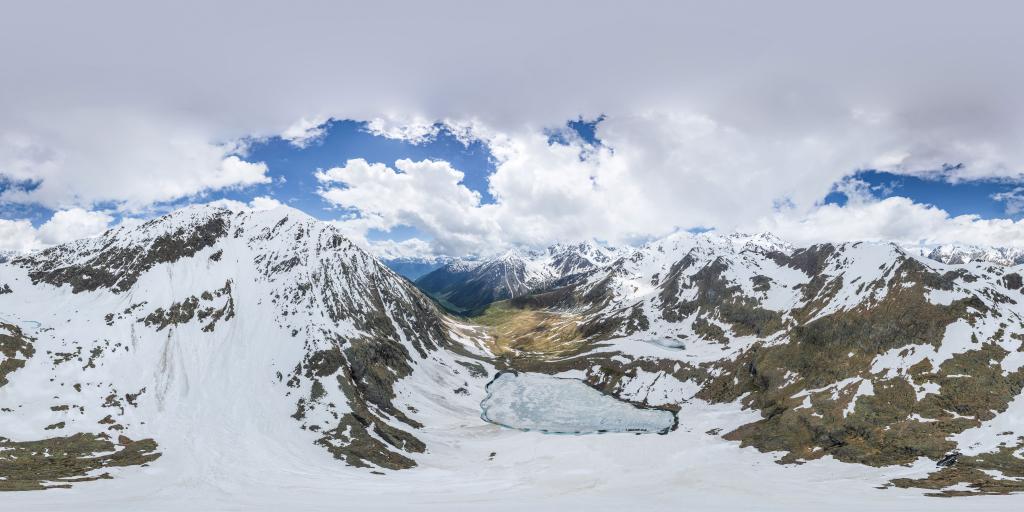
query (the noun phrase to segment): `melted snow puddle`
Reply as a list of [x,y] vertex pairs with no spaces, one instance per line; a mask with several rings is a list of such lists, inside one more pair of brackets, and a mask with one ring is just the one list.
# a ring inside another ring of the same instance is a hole
[[623,433],[666,433],[675,427],[676,419],[672,412],[654,409],[645,409],[602,393],[576,379],[555,377],[543,374],[506,372],[500,374],[487,385],[487,395],[481,403],[482,419],[501,426],[527,431],[537,431],[550,434],[591,434],[616,432]]

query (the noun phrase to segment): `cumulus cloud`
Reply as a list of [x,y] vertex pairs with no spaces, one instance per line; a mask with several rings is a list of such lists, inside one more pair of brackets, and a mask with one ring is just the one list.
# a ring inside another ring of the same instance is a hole
[[57,211],[37,229],[27,220],[0,220],[0,250],[27,252],[86,237],[97,236],[107,230],[114,217],[104,212],[90,211],[79,208]]
[[770,231],[791,242],[798,244],[808,244],[821,242],[866,241],[894,241],[902,244],[928,246],[950,243],[1011,247],[1024,247],[1024,220],[1000,219],[983,219],[975,215],[952,216],[940,208],[915,202],[903,197],[891,197],[881,200],[867,200],[850,202],[843,206],[833,204],[823,205],[807,213],[798,214],[792,211],[781,211],[771,216],[758,219],[743,228],[747,231]]
[[[951,218],[944,211],[901,198],[879,202],[868,183],[848,177],[850,170],[863,168],[887,150],[869,132],[881,120],[868,118],[863,131],[849,131],[846,146],[829,145],[810,135],[796,143],[785,138],[754,135],[698,114],[647,113],[629,116],[609,116],[596,128],[603,145],[593,146],[577,139],[570,144],[552,144],[543,131],[501,132],[478,122],[449,125],[449,129],[488,143],[497,167],[489,179],[489,191],[496,201],[492,204],[481,204],[479,196],[461,183],[463,174],[446,161],[397,162],[394,169],[382,163],[351,160],[343,167],[317,172],[322,197],[352,213],[345,226],[362,238],[369,229],[388,230],[400,225],[414,226],[429,236],[432,250],[449,254],[494,252],[510,245],[542,246],[558,241],[596,238],[620,245],[695,227],[708,227],[720,230],[773,230],[797,242],[850,239],[977,243],[989,236],[992,242],[1010,243],[1017,224],[982,221],[974,217]],[[847,206],[820,205],[821,199],[833,189],[848,197]]]
[[990,197],[994,200],[1005,203],[1005,213],[1008,215],[1015,215],[1024,211],[1024,187],[1016,187],[1009,191],[992,194]]
[[246,203],[242,201],[227,199],[220,199],[207,202],[204,204],[225,208],[234,211],[239,211],[254,210],[258,211],[274,209],[283,205],[279,200],[269,196],[258,196]]
[[397,119],[393,117],[378,117],[366,122],[366,131],[374,135],[391,139],[402,140],[414,144],[421,144],[435,138],[443,124],[422,118],[404,119]]
[[105,231],[113,219],[110,215],[102,212],[89,211],[79,208],[74,208],[55,212],[51,218],[39,227],[38,233],[40,241],[47,245],[55,245],[82,238],[99,235]]
[[326,199],[360,212],[358,222],[369,228],[388,229],[401,223],[423,229],[444,251],[454,247],[473,251],[498,250],[505,245],[545,245],[557,241],[595,238],[619,244],[699,226],[729,230],[774,212],[781,202],[801,211],[810,211],[838,180],[864,163],[864,155],[875,149],[869,144],[853,144],[843,152],[811,138],[797,143],[755,135],[695,113],[646,113],[627,116],[608,116],[597,128],[602,145],[592,146],[577,138],[570,144],[552,144],[544,130],[529,129],[506,133],[477,121],[447,125],[455,132],[487,143],[495,159],[496,170],[489,178],[489,191],[496,203],[485,205],[460,182],[462,174],[443,161],[429,164],[445,172],[425,173],[401,172],[363,162],[317,175],[323,182],[335,174],[346,187],[321,191]]
[[249,204],[250,208],[257,210],[271,210],[282,206],[281,202],[269,196],[259,196],[252,199]]
[[0,251],[27,252],[41,247],[36,231],[30,222],[26,220],[10,220],[0,219]]
[[210,190],[269,183],[266,164],[249,162],[238,156],[245,148],[236,143],[215,143],[208,137],[160,119],[141,117],[132,113],[65,112],[57,113],[44,108],[28,116],[29,120],[14,128],[0,120],[0,175],[17,182],[32,182],[38,186],[6,189],[0,195],[0,202],[35,203],[53,209],[75,207],[86,208],[103,203],[114,203],[126,211],[140,210],[155,203],[175,200]]
[[434,247],[430,242],[417,238],[412,238],[400,241],[390,240],[364,241],[364,246],[374,254],[383,259],[400,259],[404,258],[426,260],[435,260],[437,256],[434,251]]
[[324,117],[316,117],[309,119],[303,117],[287,128],[280,135],[281,138],[289,142],[296,147],[300,148],[305,148],[311,144],[321,140],[326,134],[326,124],[328,119]]
[[370,163],[362,159],[352,159],[343,166],[317,172],[315,176],[323,185],[319,194],[329,202],[339,207],[359,213],[360,217],[348,220],[350,227],[357,226],[363,230],[374,229],[386,231],[400,225],[412,226],[436,238],[446,251],[455,252],[475,251],[490,240],[500,239],[500,227],[493,219],[490,205],[481,205],[481,195],[461,184],[464,174],[451,166],[448,162],[425,160],[417,162],[406,159],[396,161],[393,168],[381,163]]

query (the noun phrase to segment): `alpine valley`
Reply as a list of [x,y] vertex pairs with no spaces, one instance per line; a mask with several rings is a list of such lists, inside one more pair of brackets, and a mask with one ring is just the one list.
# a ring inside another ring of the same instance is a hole
[[625,509],[890,510],[1020,510],[1024,482],[1024,265],[1013,251],[978,248],[910,249],[887,243],[845,243],[794,247],[770,235],[675,234],[636,248],[610,248],[590,242],[557,245],[543,251],[514,250],[493,258],[450,261],[430,271],[412,264],[414,283],[345,238],[336,227],[286,207],[262,210],[193,205],[154,220],[36,252],[0,256],[0,491],[6,510],[415,510]]

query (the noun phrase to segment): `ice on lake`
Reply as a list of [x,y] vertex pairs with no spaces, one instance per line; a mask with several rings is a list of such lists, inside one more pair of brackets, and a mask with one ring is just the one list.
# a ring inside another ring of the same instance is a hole
[[597,391],[579,380],[532,373],[501,373],[488,385],[486,398],[481,402],[482,418],[486,421],[507,427],[556,434],[587,434],[611,432],[650,433],[666,433],[675,426],[675,415],[668,411],[642,408]]

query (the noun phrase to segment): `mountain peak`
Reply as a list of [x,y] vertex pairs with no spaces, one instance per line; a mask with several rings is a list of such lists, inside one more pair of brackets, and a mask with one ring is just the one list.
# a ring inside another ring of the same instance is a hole
[[995,263],[1001,265],[1015,265],[1024,263],[1024,249],[1009,247],[945,244],[936,247],[926,253],[923,249],[921,253],[934,260],[949,264],[964,264],[974,262]]

